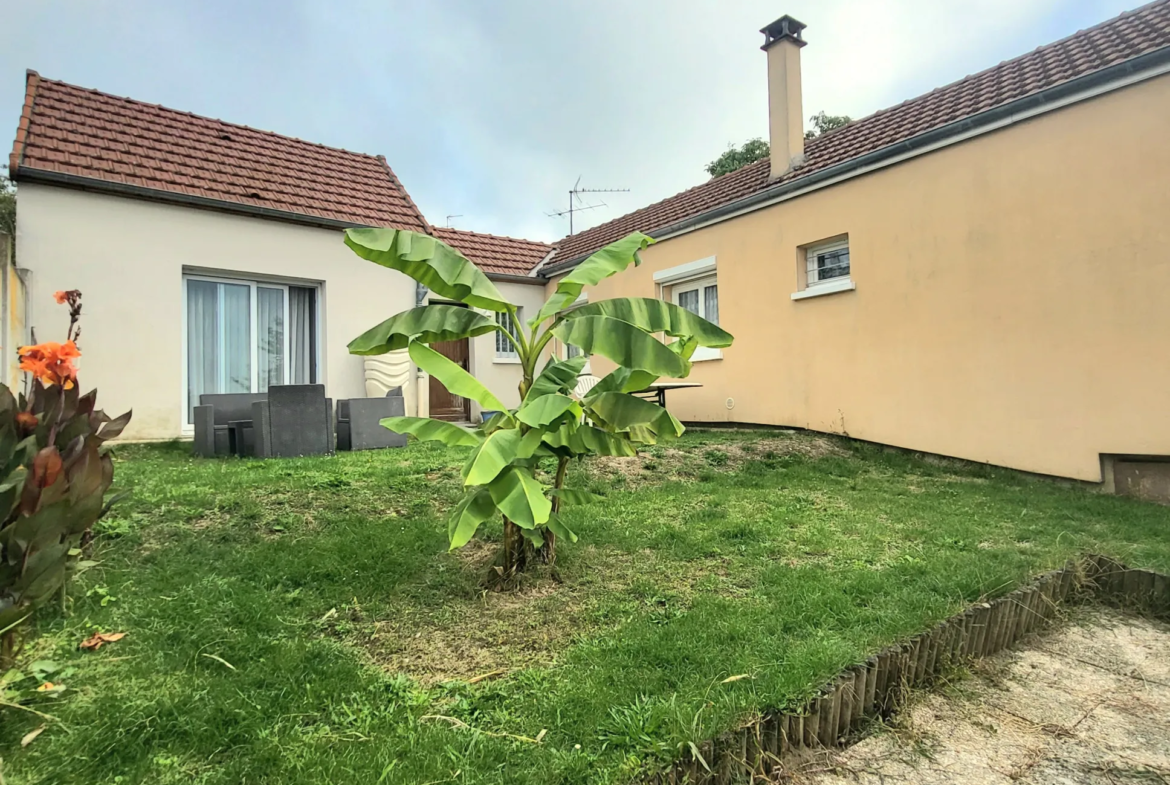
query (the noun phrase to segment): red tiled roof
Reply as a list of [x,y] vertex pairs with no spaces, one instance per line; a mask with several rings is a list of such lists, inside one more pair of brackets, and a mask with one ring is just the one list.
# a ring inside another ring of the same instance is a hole
[[433,227],[433,235],[457,250],[487,273],[527,275],[552,251],[552,246],[541,242],[493,235],[448,228]]
[[865,118],[805,143],[806,163],[776,180],[770,180],[770,160],[764,159],[626,215],[560,240],[552,264],[569,263],[635,231],[652,232],[776,186],[788,184],[830,167],[936,129],[1149,52],[1170,45],[1170,0],[1159,0],[1061,40]]
[[25,102],[10,160],[10,175],[35,179],[35,170],[182,195],[362,225],[428,230],[427,222],[382,157],[350,152],[54,81],[28,71]]

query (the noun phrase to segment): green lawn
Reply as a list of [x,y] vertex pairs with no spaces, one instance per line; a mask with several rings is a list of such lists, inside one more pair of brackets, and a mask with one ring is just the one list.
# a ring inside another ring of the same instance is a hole
[[[797,702],[836,671],[880,647],[1085,551],[1101,550],[1141,566],[1170,570],[1170,510],[1003,470],[915,458],[865,445],[803,434],[691,432],[677,447],[573,469],[570,482],[606,496],[603,502],[568,513],[581,542],[561,547],[560,582],[538,580],[517,594],[484,593],[478,586],[491,550],[484,543],[447,554],[444,514],[458,497],[461,451],[415,444],[404,450],[286,461],[193,460],[184,445],[119,447],[116,485],[134,493],[100,528],[93,567],[73,588],[70,615],[44,614],[25,659],[50,659],[74,668],[62,697],[36,705],[60,719],[23,750],[19,740],[41,720],[9,709],[0,715],[0,752],[8,785],[28,783],[622,783],[755,712]],[[76,643],[96,630],[128,632],[127,638],[92,653],[78,653]]]

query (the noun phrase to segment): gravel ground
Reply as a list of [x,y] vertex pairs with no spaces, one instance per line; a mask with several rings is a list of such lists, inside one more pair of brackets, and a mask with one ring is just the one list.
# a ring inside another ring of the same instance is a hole
[[787,780],[814,785],[930,785],[953,782],[974,785],[1123,784],[1170,785],[1170,625],[1100,608],[1079,609],[1068,622],[1026,642],[1025,646],[978,663],[972,676],[932,694],[925,694],[896,721],[847,749],[804,762]]

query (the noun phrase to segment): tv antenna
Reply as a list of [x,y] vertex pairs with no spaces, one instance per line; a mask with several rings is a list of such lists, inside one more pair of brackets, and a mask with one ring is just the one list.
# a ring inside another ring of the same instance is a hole
[[461,214],[456,215],[447,215],[445,223],[447,228],[451,228],[451,220],[455,218],[465,217]]
[[581,176],[579,176],[573,188],[569,190],[569,205],[567,210],[546,213],[551,217],[561,217],[568,215],[570,223],[569,236],[574,233],[573,215],[576,212],[608,206],[603,202],[592,204],[585,204],[580,195],[587,193],[628,193],[631,189],[597,189],[580,187]]

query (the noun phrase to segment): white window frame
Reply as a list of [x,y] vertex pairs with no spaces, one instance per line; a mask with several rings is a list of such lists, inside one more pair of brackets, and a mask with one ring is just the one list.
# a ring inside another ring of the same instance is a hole
[[[584,291],[570,305],[562,309],[560,313],[567,313],[588,304],[588,293]],[[569,351],[570,345],[559,339],[556,340],[559,345],[559,356],[561,360],[566,360],[570,359]],[[586,361],[581,373],[587,375],[592,375],[591,362],[591,355],[586,355]],[[576,347],[580,351],[580,347]]]
[[803,260],[804,264],[803,279],[804,285],[802,289],[792,294],[791,299],[796,300],[854,290],[856,286],[852,279],[852,255],[850,251],[850,272],[845,275],[817,281],[817,256],[839,250],[851,250],[848,235],[833,240],[816,243],[804,248]]
[[[679,306],[679,293],[698,290],[700,316],[706,318],[705,300],[702,290],[707,286],[714,285],[718,288],[717,261],[715,255],[706,258],[658,271],[652,276],[659,289],[659,296],[664,299],[669,288],[669,301]],[[691,357],[692,362],[714,361],[722,359],[722,351],[717,348],[699,346]]]
[[[499,333],[493,333],[494,347],[493,362],[499,364],[519,364],[520,360],[517,348]],[[518,331],[523,321],[523,307],[516,307],[514,326]],[[504,327],[500,322],[501,317],[511,315],[506,312],[495,312],[495,318],[497,325]],[[501,339],[507,348],[501,352],[500,345]]]
[[316,309],[314,345],[316,349],[313,359],[315,374],[319,384],[322,374],[321,354],[322,350],[322,302],[320,285],[313,282],[289,282],[266,279],[262,277],[235,277],[183,271],[182,278],[181,313],[182,331],[182,407],[181,412],[182,434],[193,434],[194,424],[186,421],[190,408],[188,378],[188,360],[189,340],[186,310],[188,302],[188,281],[193,280],[232,285],[245,285],[249,287],[250,392],[257,392],[259,384],[259,351],[256,339],[258,308],[257,288],[264,288],[282,290],[285,325],[283,337],[284,366],[283,371],[283,384],[287,384],[291,370],[290,353],[289,308],[289,286],[315,289],[314,305]]

